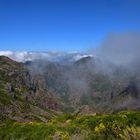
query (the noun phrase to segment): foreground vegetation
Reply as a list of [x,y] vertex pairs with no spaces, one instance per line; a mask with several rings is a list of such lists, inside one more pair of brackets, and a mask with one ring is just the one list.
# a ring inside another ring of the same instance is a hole
[[115,114],[107,115],[81,116],[75,115],[71,115],[67,114],[55,117],[55,118],[49,120],[48,123],[36,122],[16,122],[9,120],[2,121],[0,125],[0,140],[115,140],[139,140],[140,138],[140,112],[134,112],[124,111],[126,112],[113,113]]

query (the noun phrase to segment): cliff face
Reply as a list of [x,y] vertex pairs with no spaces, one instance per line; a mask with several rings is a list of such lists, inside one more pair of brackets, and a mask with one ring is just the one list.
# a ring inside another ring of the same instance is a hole
[[[21,63],[16,62],[4,56],[0,56],[0,114],[3,118],[7,117],[14,120],[19,121],[28,121],[36,119],[41,119],[39,120],[47,121],[47,118],[54,114],[53,113],[49,113],[45,110],[56,110],[58,109],[58,105],[57,101],[47,89],[46,85],[45,85],[42,77],[38,75],[37,75],[33,77],[23,64]],[[46,116],[44,117],[41,116]]]

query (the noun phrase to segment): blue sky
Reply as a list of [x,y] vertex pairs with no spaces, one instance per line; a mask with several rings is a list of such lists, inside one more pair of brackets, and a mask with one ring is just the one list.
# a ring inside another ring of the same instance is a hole
[[29,51],[84,51],[89,48],[98,46],[109,32],[117,32],[140,31],[140,0],[0,0],[0,50],[13,50],[22,51],[20,50]]

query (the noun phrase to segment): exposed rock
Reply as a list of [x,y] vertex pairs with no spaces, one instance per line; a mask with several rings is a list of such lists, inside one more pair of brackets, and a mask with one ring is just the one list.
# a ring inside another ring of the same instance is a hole
[[[43,80],[37,76],[32,76],[28,70],[24,65],[24,64],[16,62],[4,56],[0,56],[0,97],[1,95],[0,102],[0,114],[14,120],[19,121],[30,121],[36,119],[47,122],[47,117],[49,117],[54,114],[53,113],[51,114],[44,110],[48,109],[53,110],[58,109],[56,100],[55,98],[54,100],[52,95],[51,100],[48,98],[50,94]],[[43,115],[45,117],[40,117]],[[40,112],[44,111],[43,112],[43,113]]]

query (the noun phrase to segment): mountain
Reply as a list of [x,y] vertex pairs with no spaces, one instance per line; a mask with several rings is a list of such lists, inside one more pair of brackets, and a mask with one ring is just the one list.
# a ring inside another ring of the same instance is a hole
[[135,110],[140,110],[140,79],[138,75],[130,73],[130,71],[123,67],[119,67],[109,64],[104,65],[104,63],[92,57],[85,57],[73,62],[69,61],[66,63],[42,60],[29,61],[25,63],[19,63],[5,56],[0,56],[0,139],[5,140],[31,139],[36,140],[40,139],[43,140],[47,139],[50,140],[59,139],[66,140],[89,139],[87,140],[96,139],[98,140],[103,139],[120,139],[120,140],[132,138],[133,139],[139,139],[140,137],[139,133],[140,127],[140,112]]
[[[40,59],[32,61],[27,61],[24,63],[20,63],[13,60],[5,56],[0,56],[0,87],[1,87],[0,91],[1,97],[0,102],[1,112],[2,116],[6,116],[12,119],[29,121],[31,119],[26,116],[40,116],[40,110],[50,116],[54,114],[49,114],[46,110],[58,113],[62,112],[73,113],[79,112],[80,114],[103,113],[110,113],[118,110],[131,109],[139,109],[140,107],[139,101],[140,85],[140,81],[138,75],[134,75],[129,72],[126,68],[122,67],[115,66],[112,64],[105,64],[100,60],[95,57],[87,56],[77,60],[78,61],[68,61],[66,64],[61,61],[49,61],[44,59]],[[23,112],[22,108],[26,109]],[[26,113],[29,111],[30,109],[30,113]],[[34,110],[38,109],[38,111]],[[34,117],[31,118],[34,119]]]
[[51,117],[54,113],[50,113],[52,109],[55,113],[57,109],[58,109],[58,100],[56,100],[48,90],[43,80],[40,75],[34,77],[30,74],[29,70],[25,67],[23,63],[19,63],[13,60],[12,60],[5,56],[0,56],[0,117],[5,118],[3,119],[7,118],[18,121],[29,121],[36,120],[47,121],[47,118]]
[[136,80],[137,75],[132,74],[127,68],[118,66],[108,63],[105,64],[103,61],[98,58],[90,56],[87,56],[77,60],[78,61],[67,61],[67,63],[62,63],[62,61],[53,62],[55,61],[38,60],[30,62],[26,62],[25,65],[27,66],[31,73],[39,73],[44,79],[45,83],[50,91],[54,94],[52,95],[59,97],[63,105],[61,109],[65,112],[74,112],[80,110],[82,113],[82,109],[84,106],[93,112],[101,112],[99,113],[108,112],[112,112],[116,110],[130,109],[132,108],[134,109],[139,108],[139,80]]

